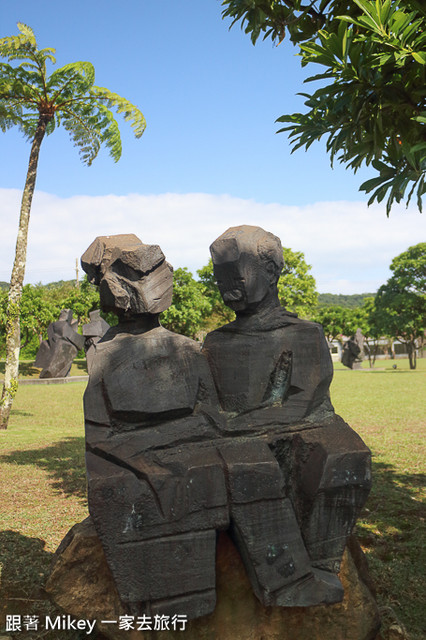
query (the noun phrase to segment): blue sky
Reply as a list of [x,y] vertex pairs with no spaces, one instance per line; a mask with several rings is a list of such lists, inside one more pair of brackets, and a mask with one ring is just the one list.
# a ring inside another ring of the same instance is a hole
[[[355,176],[338,165],[332,170],[322,142],[291,155],[286,134],[275,135],[277,116],[303,109],[303,99],[296,93],[307,89],[302,80],[314,70],[302,70],[294,48],[288,42],[274,48],[269,41],[253,45],[237,25],[229,31],[229,22],[222,21],[220,0],[124,0],[120,3],[76,0],[72,3],[18,0],[0,4],[0,36],[17,34],[16,21],[27,22],[35,31],[39,45],[56,47],[58,66],[77,60],[90,60],[96,68],[96,84],[112,89],[139,106],[148,121],[143,139],[135,141],[127,124],[122,123],[123,157],[117,165],[103,151],[90,168],[83,166],[65,131],[58,130],[43,143],[30,229],[27,282],[72,278],[76,257],[81,255],[96,234],[135,232],[144,242],[159,243],[174,266],[187,266],[193,271],[208,260],[208,245],[229,226],[244,223],[261,225],[280,236],[284,245],[304,252],[321,291],[346,292],[374,291],[389,276],[388,265],[394,256],[424,238],[424,218],[413,209],[398,208],[387,220],[383,206],[367,209],[365,196],[358,192],[359,183],[373,175],[367,168]],[[4,229],[0,242],[0,280],[8,280],[16,235],[19,195],[25,176],[29,146],[17,131],[1,135],[0,214]]]

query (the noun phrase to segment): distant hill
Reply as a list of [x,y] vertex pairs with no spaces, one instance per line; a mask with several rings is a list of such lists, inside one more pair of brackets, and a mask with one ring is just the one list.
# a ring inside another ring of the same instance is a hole
[[61,281],[52,282],[45,285],[41,285],[43,286],[47,289],[53,289],[60,288],[64,286],[70,286],[74,287],[76,281],[74,280],[69,280],[65,281],[63,280],[59,280]]
[[353,295],[343,294],[319,293],[318,296],[318,307],[329,306],[339,306],[349,308],[354,308],[362,306],[364,299],[368,297],[374,297],[376,293],[372,293],[352,294]]
[[[61,279],[60,281],[52,282],[44,285],[40,283],[40,284],[33,286],[40,286],[48,290],[52,290],[59,289],[66,286],[69,287],[75,287],[75,280],[69,280],[65,281]],[[9,290],[9,282],[0,281],[0,290]]]

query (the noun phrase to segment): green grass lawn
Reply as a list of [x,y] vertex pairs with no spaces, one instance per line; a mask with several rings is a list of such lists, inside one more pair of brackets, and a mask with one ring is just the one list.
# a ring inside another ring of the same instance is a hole
[[[405,625],[411,640],[424,640],[425,565],[425,498],[424,489],[426,473],[424,436],[426,423],[424,408],[426,381],[426,358],[418,360],[418,369],[410,371],[406,360],[378,361],[374,370],[351,371],[337,366],[330,395],[336,410],[361,435],[373,452],[374,487],[357,527],[357,533],[368,558],[372,574],[377,586],[378,599],[386,626],[396,619]],[[23,385],[18,389],[8,431],[0,431],[0,636],[3,613],[49,613],[51,605],[46,602],[43,587],[52,553],[70,527],[87,516],[84,455],[82,396],[85,382],[74,382],[64,385]],[[12,639],[40,637],[36,635],[14,633]],[[60,639],[71,640],[80,636],[63,632]],[[56,636],[42,635],[47,640],[57,640]]]

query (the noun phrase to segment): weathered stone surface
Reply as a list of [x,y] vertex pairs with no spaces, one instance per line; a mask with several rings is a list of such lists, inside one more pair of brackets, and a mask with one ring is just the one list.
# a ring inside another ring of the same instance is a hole
[[83,348],[84,342],[83,336],[77,333],[78,321],[73,319],[72,311],[68,309],[63,309],[58,320],[50,324],[47,330],[48,340],[44,340],[41,344],[34,363],[35,367],[42,368],[39,378],[55,378],[66,377],[69,373],[73,360],[77,355],[78,351]]
[[101,302],[103,311],[124,312],[130,311],[134,314],[159,313],[167,309],[171,302],[172,292],[172,284],[171,269],[158,245],[145,245],[133,234],[121,234],[110,236],[101,236],[95,239],[83,255],[81,259],[81,263],[91,282],[100,286]]
[[[92,523],[90,517],[70,530],[56,553],[56,559],[46,588],[52,600],[65,612],[77,618],[85,618],[98,621],[98,627],[110,640],[169,640],[181,638],[190,640],[374,640],[380,624],[377,606],[370,588],[363,555],[356,538],[351,538],[344,554],[340,575],[345,594],[342,603],[308,608],[294,607],[263,607],[254,595],[240,557],[234,545],[225,533],[220,534],[217,550],[216,568],[217,580],[217,602],[215,610],[212,614],[189,622],[185,631],[156,632],[120,631],[117,624],[99,624],[101,620],[117,620],[120,615],[129,615],[129,611],[120,603],[113,579],[106,562],[103,550]],[[183,603],[179,614],[185,614],[185,608]]]
[[364,358],[365,350],[368,349],[366,342],[361,330],[358,328],[354,334],[344,343],[342,353],[341,361],[343,365],[351,369],[359,369]]
[[158,245],[145,245],[134,235],[98,237],[85,253],[81,261],[91,280],[100,286],[101,309],[115,312],[119,321],[97,344],[84,401],[86,436],[89,509],[122,602],[135,614],[178,613],[180,606],[191,620],[214,610],[216,532],[228,530],[240,553],[255,595],[263,606],[308,607],[341,602],[344,591],[337,575],[345,544],[371,484],[369,450],[344,421],[335,415],[328,396],[333,364],[320,325],[301,320],[280,306],[276,285],[284,263],[280,239],[258,227],[243,226],[227,230],[211,247],[215,273],[223,299],[236,313],[236,321],[208,335],[202,353],[197,343],[162,328],[158,316],[171,302],[172,271]]
[[90,374],[95,353],[95,346],[111,326],[100,316],[100,310],[94,310],[89,313],[90,322],[84,325],[83,326],[82,331],[84,338],[84,347],[86,355],[87,369],[89,374]]
[[229,527],[229,509],[222,460],[210,442],[220,436],[223,419],[219,415],[215,390],[209,367],[196,342],[166,330],[159,323],[158,314],[170,305],[172,289],[172,269],[157,245],[145,245],[135,235],[98,237],[82,256],[82,264],[92,281],[100,286],[101,308],[117,313],[119,323],[109,330],[97,344],[84,400],[86,435],[89,510],[101,541],[121,599],[135,612],[169,612],[184,604],[186,613],[192,618],[204,615],[214,608],[216,530]]
[[[228,432],[236,439],[255,440],[266,461],[268,457],[259,440],[265,436],[279,464],[283,493],[294,512],[294,520],[301,533],[290,542],[284,540],[284,528],[280,526],[281,542],[270,533],[274,548],[284,547],[289,555],[300,556],[296,551],[302,538],[312,571],[299,586],[290,584],[272,601],[283,606],[320,604],[339,601],[338,571],[346,540],[367,497],[371,485],[370,452],[364,443],[342,419],[335,415],[328,394],[333,371],[331,358],[321,325],[300,319],[280,306],[277,284],[283,265],[283,251],[279,238],[258,227],[244,225],[228,229],[210,247],[217,284],[225,304],[235,311],[237,319],[207,335],[203,348],[211,369],[221,407],[226,414]],[[249,577],[256,575],[262,560],[251,549],[253,523],[256,519],[255,510],[246,509],[238,528],[238,541]],[[259,459],[246,474],[247,502],[256,495],[256,485],[263,478]],[[265,579],[263,592],[259,596],[264,605],[270,603],[269,592],[274,591],[275,575],[271,565],[269,589]],[[258,580],[252,579],[254,591],[258,592]],[[259,513],[269,505],[256,504]],[[230,497],[232,505],[238,498],[235,494]],[[289,559],[288,568],[296,563]]]

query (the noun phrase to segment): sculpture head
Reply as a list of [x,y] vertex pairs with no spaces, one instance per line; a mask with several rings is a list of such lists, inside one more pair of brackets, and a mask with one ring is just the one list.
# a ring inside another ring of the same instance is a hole
[[99,286],[102,311],[112,311],[121,316],[131,316],[145,314],[155,315],[160,313],[170,306],[172,297],[173,277],[173,269],[167,262],[163,253],[158,245],[147,245],[142,243],[138,237],[133,234],[118,235],[97,237],[84,253],[81,259],[82,267],[87,274],[90,282]]
[[73,319],[73,314],[72,310],[68,309],[62,309],[59,316],[58,321],[63,321],[68,323],[71,324]]
[[232,227],[212,243],[210,250],[212,256],[214,273],[219,290],[226,305],[238,313],[253,313],[262,302],[269,301],[278,304],[277,283],[284,264],[283,259],[283,250],[279,238],[259,227],[243,225],[236,227]]

